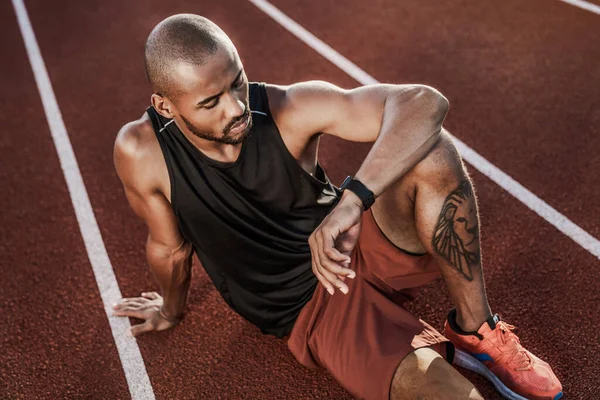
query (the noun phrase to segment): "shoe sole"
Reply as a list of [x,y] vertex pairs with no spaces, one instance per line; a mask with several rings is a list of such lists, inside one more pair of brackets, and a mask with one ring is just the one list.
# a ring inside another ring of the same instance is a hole
[[[505,398],[511,400],[528,400],[528,399],[514,392],[502,383],[500,379],[488,369],[485,365],[465,351],[456,348],[455,350],[454,363],[459,366],[484,376],[491,382],[499,393]],[[554,400],[559,400],[562,396],[562,391],[555,396]]]

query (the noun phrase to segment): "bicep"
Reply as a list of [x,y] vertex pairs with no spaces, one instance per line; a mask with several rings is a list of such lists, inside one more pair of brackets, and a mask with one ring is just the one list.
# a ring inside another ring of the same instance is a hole
[[330,104],[330,119],[323,132],[347,140],[359,142],[372,142],[376,140],[380,131],[386,100],[391,90],[389,85],[371,85],[345,91],[327,103]]
[[349,90],[345,90],[327,82],[305,82],[287,87],[286,100],[289,119],[296,127],[304,126],[307,134],[324,133],[336,136],[347,140],[361,142],[372,142],[376,140],[381,128],[384,110],[387,100],[392,93],[397,95],[396,98],[402,98],[403,92],[408,99],[414,92],[416,85],[399,85],[381,84],[364,86]]

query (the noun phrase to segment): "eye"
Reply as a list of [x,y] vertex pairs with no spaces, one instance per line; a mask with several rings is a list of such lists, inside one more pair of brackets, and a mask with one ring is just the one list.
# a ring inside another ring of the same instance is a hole
[[242,75],[241,74],[239,79],[234,83],[232,87],[237,89],[238,88],[242,87],[244,80]]
[[217,106],[219,102],[219,98],[216,98],[216,99],[209,103],[205,105],[204,106],[205,109],[211,109]]

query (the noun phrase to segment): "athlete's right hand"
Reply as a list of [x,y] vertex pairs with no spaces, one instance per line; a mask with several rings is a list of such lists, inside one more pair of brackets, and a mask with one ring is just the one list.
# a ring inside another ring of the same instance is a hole
[[142,293],[142,297],[132,298],[125,298],[119,303],[113,306],[113,316],[119,316],[130,317],[145,320],[144,323],[132,326],[131,331],[131,335],[136,336],[146,332],[166,330],[176,325],[179,321],[179,319],[174,320],[168,319],[163,313],[161,309],[163,305],[163,298],[157,292],[151,292],[147,293]]

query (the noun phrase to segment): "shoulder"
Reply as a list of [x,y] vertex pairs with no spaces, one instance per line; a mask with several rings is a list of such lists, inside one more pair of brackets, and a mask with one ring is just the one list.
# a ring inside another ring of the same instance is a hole
[[307,81],[284,86],[280,85],[267,84],[266,89],[271,113],[278,126],[285,131],[293,131],[297,134],[307,134],[303,136],[311,136],[324,130],[327,126],[332,114],[330,112],[340,100],[344,98],[346,91],[331,83],[323,81]]
[[113,156],[115,166],[119,177],[125,186],[138,192],[149,192],[158,190],[162,191],[166,186],[163,181],[165,176],[168,180],[168,173],[164,159],[150,119],[146,112],[140,119],[125,124],[118,133],[115,140]]
[[144,156],[152,146],[153,139],[156,141],[151,121],[147,113],[146,113],[139,119],[125,124],[119,131],[115,140],[114,150],[116,155],[132,161]]

